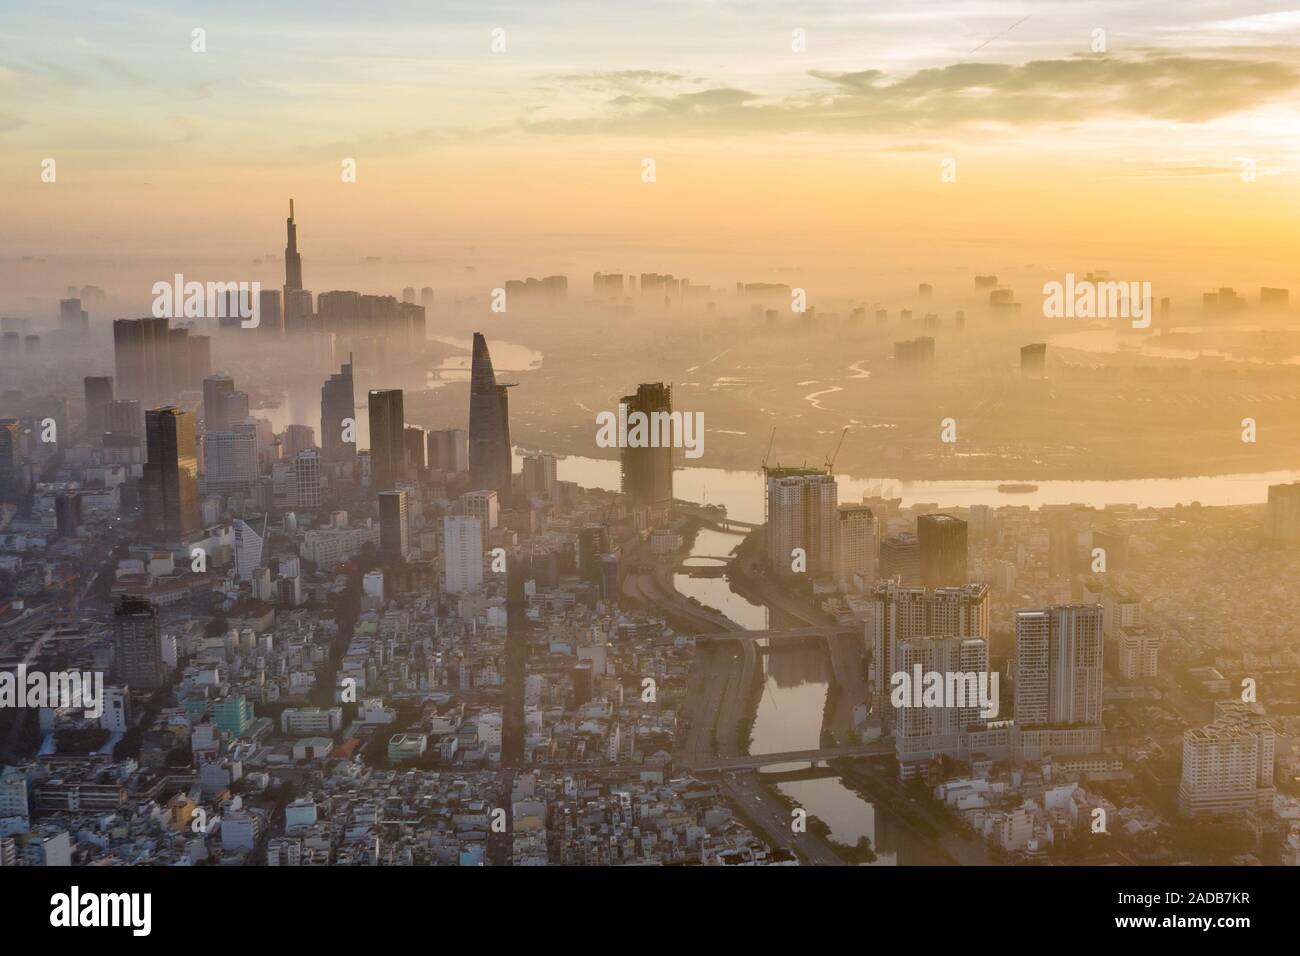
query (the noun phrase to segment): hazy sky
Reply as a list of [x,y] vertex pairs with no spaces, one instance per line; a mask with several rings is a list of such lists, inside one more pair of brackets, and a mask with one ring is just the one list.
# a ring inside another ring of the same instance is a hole
[[[5,209],[0,255],[170,260],[279,256],[287,196],[297,198],[309,287],[334,287],[311,268],[376,255],[448,264],[491,263],[520,274],[584,268],[695,269],[707,280],[763,279],[762,270],[892,260],[936,267],[1050,256],[1084,269],[1156,261],[1289,282],[1299,259],[1300,9],[1250,2],[835,2],[334,3],[45,2],[8,8],[0,24],[0,163]],[[340,182],[343,159],[356,159],[357,183]],[[40,182],[45,157],[57,161],[57,183]],[[195,27],[206,29],[206,53],[190,52]],[[656,160],[656,183],[640,180],[646,157]],[[941,182],[941,163],[956,160],[956,182]],[[1093,53],[1094,30],[1105,30],[1106,53]],[[495,28],[505,30],[505,52],[491,51]],[[792,51],[794,29],[806,32],[806,51]],[[1246,159],[1255,162],[1256,182],[1241,179]]]

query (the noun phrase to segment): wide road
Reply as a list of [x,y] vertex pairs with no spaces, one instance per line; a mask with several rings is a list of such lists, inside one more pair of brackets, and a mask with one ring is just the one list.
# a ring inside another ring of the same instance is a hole
[[795,833],[792,828],[793,818],[790,807],[762,782],[756,774],[745,774],[725,779],[721,783],[721,790],[748,818],[753,828],[759,831],[769,844],[779,846],[797,857],[806,864],[825,866],[843,865],[843,861],[821,837],[810,831]]

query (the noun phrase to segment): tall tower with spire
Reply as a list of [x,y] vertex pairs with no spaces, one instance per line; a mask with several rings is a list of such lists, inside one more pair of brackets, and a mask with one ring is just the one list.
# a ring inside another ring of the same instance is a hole
[[512,463],[508,413],[508,385],[497,383],[485,336],[476,332],[473,337],[469,429],[469,462],[472,490],[496,490],[501,501],[510,500]]
[[301,257],[298,251],[296,227],[294,216],[294,202],[291,197],[289,216],[286,222],[287,228],[287,244],[285,250],[285,284],[284,289],[287,297],[290,292],[299,291],[303,288],[302,283]]
[[286,222],[287,232],[287,244],[285,250],[285,282],[283,292],[283,323],[286,334],[305,331],[309,325],[312,313],[311,293],[303,291],[301,257],[298,251],[296,225],[294,215],[294,204],[291,198],[289,216]]

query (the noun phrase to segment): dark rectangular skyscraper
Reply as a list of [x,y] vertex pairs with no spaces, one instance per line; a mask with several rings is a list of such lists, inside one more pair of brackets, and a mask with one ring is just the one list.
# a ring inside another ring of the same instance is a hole
[[918,538],[907,531],[887,536],[881,540],[879,560],[879,576],[882,581],[896,580],[904,586],[917,586],[920,581],[920,560]]
[[93,441],[99,441],[106,430],[106,422],[105,413],[107,405],[114,400],[113,379],[107,376],[85,377],[84,388],[86,411],[86,436]]
[[508,500],[511,492],[512,463],[508,415],[508,385],[497,383],[486,341],[482,333],[475,333],[473,339],[469,432],[469,463],[472,487],[476,490],[496,490],[502,502]]
[[946,514],[929,514],[920,516],[917,523],[917,534],[920,550],[920,574],[922,586],[931,587],[959,586],[968,583],[967,576],[967,526],[965,521]]
[[113,622],[114,636],[114,662],[115,680],[135,690],[152,690],[162,687],[166,680],[166,668],[162,657],[161,636],[158,609],[146,599],[127,595],[115,605]]
[[[622,490],[636,505],[653,505],[671,502],[673,495],[673,449],[670,442],[663,447],[624,447],[621,452],[622,476]],[[672,410],[672,387],[659,383],[639,385],[636,394],[622,398],[629,417],[635,412],[643,412],[649,421],[655,421],[650,417],[657,414],[670,414]]]
[[355,425],[355,405],[351,356],[349,362],[343,365],[340,372],[333,375],[323,384],[321,391],[321,445],[324,461],[332,463],[354,461],[356,456],[355,435],[351,441],[344,441],[345,419],[352,419]]
[[380,544],[380,551],[387,559],[398,560],[404,558],[408,550],[408,514],[407,491],[386,491],[379,494]]
[[209,433],[225,431],[230,424],[227,419],[228,404],[227,399],[235,393],[234,379],[224,373],[220,372],[203,379],[203,410],[204,432]]
[[164,406],[146,411],[147,461],[144,466],[142,497],[146,529],[158,542],[183,543],[198,530],[200,521],[197,481],[197,457],[194,418],[191,414],[173,406]]
[[403,394],[400,389],[372,389],[369,393],[369,410],[371,477],[371,490],[379,492],[393,490],[396,484],[406,478],[406,453],[404,423]]

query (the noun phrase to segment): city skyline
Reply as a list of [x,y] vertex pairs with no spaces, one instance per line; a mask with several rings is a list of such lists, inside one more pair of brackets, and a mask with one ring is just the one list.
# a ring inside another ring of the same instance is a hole
[[[24,866],[6,927],[93,924],[172,940],[196,866],[257,881],[273,866],[298,868],[274,890],[291,906],[343,885],[335,867],[367,866],[351,910],[392,905],[386,872],[398,867],[854,867],[897,921],[966,888],[951,873],[992,867],[1028,913],[1014,928],[1237,927],[1270,922],[1284,883],[1255,869],[1300,866],[1300,623],[1289,585],[1300,572],[1300,152],[1300,11],[1227,3],[766,0],[570,3],[206,4],[56,0],[0,24],[0,174],[10,186],[0,270],[0,867]],[[926,904],[896,866],[937,873]],[[1186,877],[1146,895],[1155,867]]]

